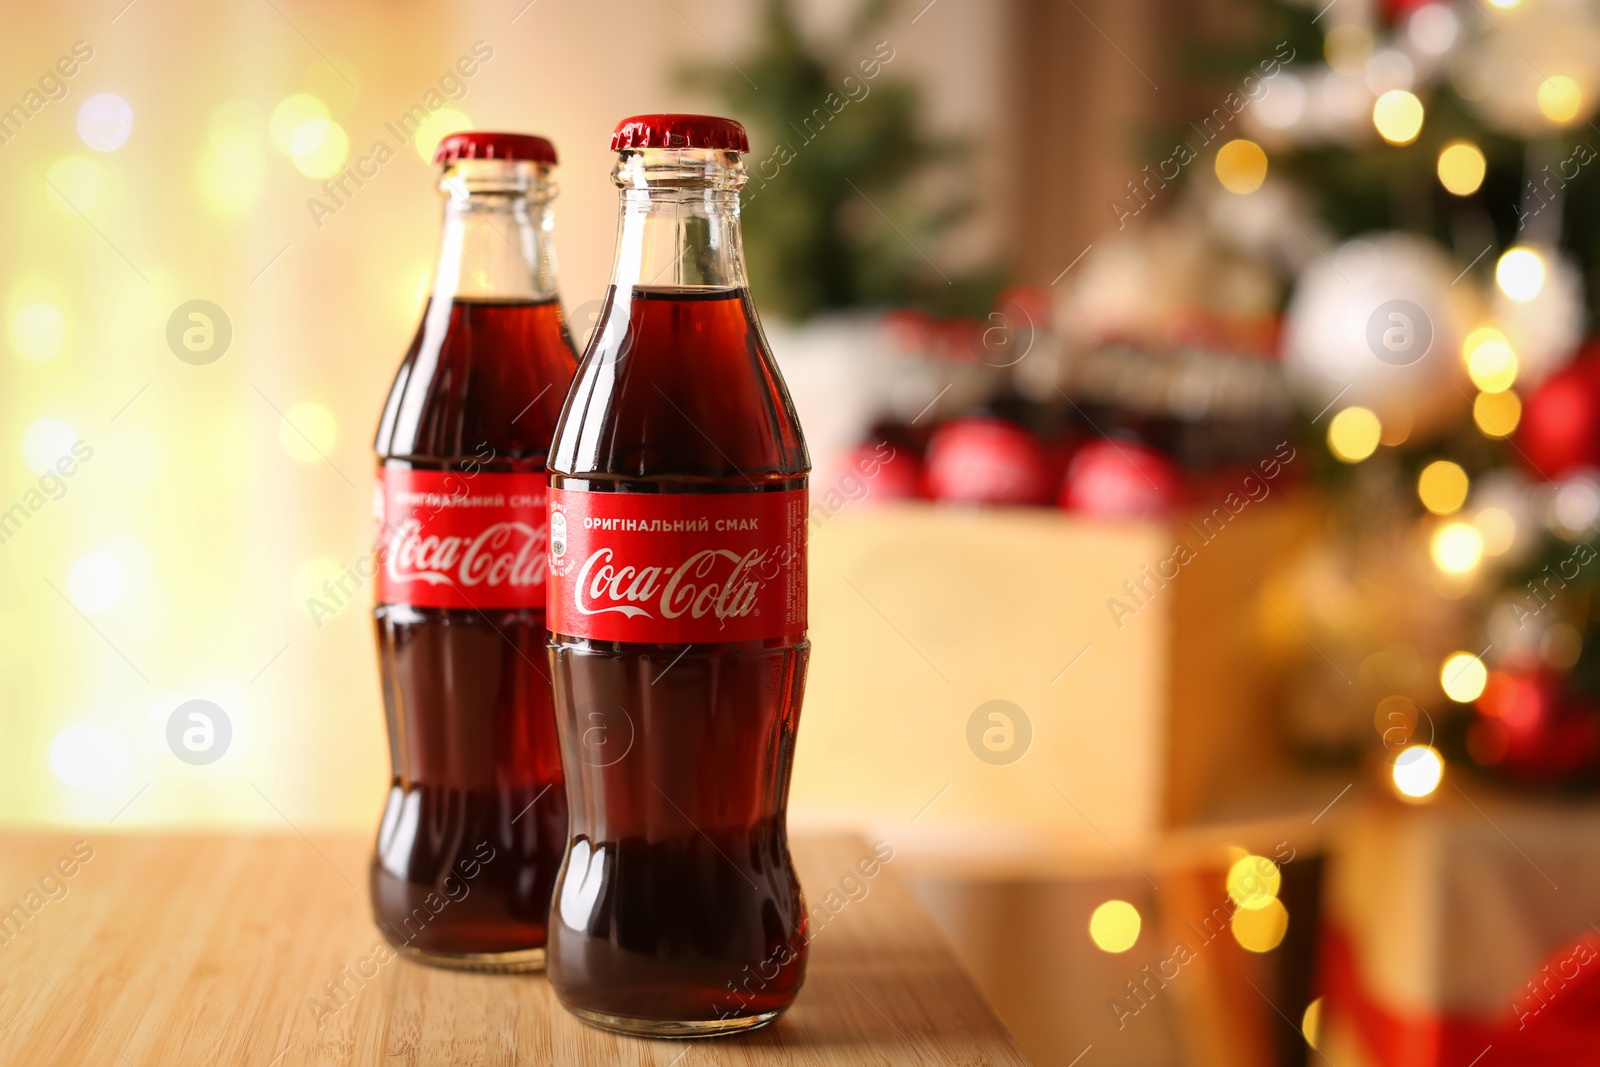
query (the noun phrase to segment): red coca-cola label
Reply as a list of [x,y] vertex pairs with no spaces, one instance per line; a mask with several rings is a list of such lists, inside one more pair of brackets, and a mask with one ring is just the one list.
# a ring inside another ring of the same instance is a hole
[[550,489],[548,627],[558,634],[599,640],[656,643],[713,643],[802,636],[807,626],[806,546],[807,490],[715,494],[639,494]]
[[425,471],[384,467],[379,469],[375,503],[381,554],[377,594],[379,603],[452,608],[542,608],[545,604],[547,509],[547,476],[543,473],[455,472]]

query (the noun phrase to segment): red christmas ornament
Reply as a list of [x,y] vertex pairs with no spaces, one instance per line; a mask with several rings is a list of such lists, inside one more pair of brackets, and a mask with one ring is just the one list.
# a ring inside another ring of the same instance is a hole
[[1555,783],[1594,766],[1600,753],[1600,711],[1587,702],[1571,696],[1564,685],[1564,675],[1545,668],[1492,671],[1482,695],[1475,701],[1480,717],[1469,730],[1468,749],[1475,760],[1526,782]]
[[1048,497],[1050,483],[1045,452],[1035,438],[1022,427],[999,419],[977,417],[954,420],[936,431],[929,444],[925,481],[931,496],[938,501],[971,504],[1027,505],[1043,503]]
[[1147,517],[1161,514],[1177,503],[1181,490],[1181,479],[1175,462],[1159,451],[1133,442],[1102,440],[1083,445],[1071,462],[1060,497],[1060,505],[1066,509],[1105,518]]
[[1600,466],[1600,348],[1591,343],[1567,366],[1550,376],[1532,393],[1525,404],[1516,437],[1517,446],[1525,460],[1535,472],[1547,478],[1556,478],[1578,467]]

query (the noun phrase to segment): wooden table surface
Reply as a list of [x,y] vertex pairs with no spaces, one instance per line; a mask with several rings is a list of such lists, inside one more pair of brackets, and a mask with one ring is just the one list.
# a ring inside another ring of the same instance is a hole
[[[869,848],[852,838],[800,839],[792,847],[809,904],[838,910],[814,931],[807,981],[794,1007],[771,1026],[747,1035],[689,1042],[644,1041],[588,1028],[562,1011],[543,976],[482,975],[429,968],[398,959],[369,963],[379,937],[368,908],[366,873],[371,844],[366,836],[162,836],[86,831],[76,835],[0,834],[0,1064],[289,1067],[306,1064],[660,1065],[1027,1064],[1016,1044],[896,879],[892,860],[862,889],[846,880]],[[324,985],[359,967],[377,975],[332,1000]]]

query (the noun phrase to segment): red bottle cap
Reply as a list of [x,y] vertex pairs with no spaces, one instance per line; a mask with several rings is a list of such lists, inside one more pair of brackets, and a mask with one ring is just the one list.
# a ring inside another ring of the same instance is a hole
[[648,114],[635,116],[622,120],[615,129],[611,143],[611,151],[650,148],[687,148],[731,150],[746,153],[750,150],[745,128],[735,120],[713,116],[689,114]]
[[556,150],[549,140],[538,136],[506,132],[466,131],[446,136],[438,145],[432,161],[436,164],[445,164],[461,160],[529,161],[548,164],[557,164]]

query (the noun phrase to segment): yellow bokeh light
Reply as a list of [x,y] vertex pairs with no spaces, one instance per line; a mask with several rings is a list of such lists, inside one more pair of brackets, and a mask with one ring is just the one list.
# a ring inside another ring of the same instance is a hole
[[322,462],[331,453],[336,439],[337,423],[332,411],[316,401],[303,401],[289,408],[279,426],[279,440],[285,451],[296,461],[311,464]]
[[67,156],[54,163],[47,173],[47,195],[53,207],[62,214],[71,215],[92,210],[99,201],[105,185],[102,168],[90,158],[79,156]]
[[1442,779],[1445,764],[1437,751],[1426,745],[1415,745],[1407,748],[1400,753],[1392,768],[1392,779],[1396,788],[1403,796],[1414,799],[1427,797],[1436,790]]
[[326,105],[317,97],[307,94],[296,94],[284,99],[275,107],[268,124],[269,133],[273,144],[286,155],[294,156],[293,141],[298,130],[307,123],[317,120],[326,120],[330,117]]
[[8,323],[8,339],[13,350],[26,359],[42,362],[56,357],[63,347],[66,335],[66,321],[62,310],[53,303],[36,302],[22,305],[11,313]]
[[473,125],[469,117],[461,111],[451,108],[442,108],[431,115],[421,123],[414,136],[414,144],[423,161],[431,163],[439,142],[451,134],[472,129]]
[[263,164],[259,154],[252,149],[226,152],[213,148],[202,157],[199,170],[199,181],[203,198],[208,205],[219,214],[230,215],[243,211],[253,205],[259,197],[263,183]]
[[1232,864],[1227,874],[1226,885],[1228,894],[1238,908],[1257,909],[1266,907],[1269,902],[1275,899],[1281,885],[1281,875],[1277,867],[1270,859],[1256,855],[1247,855]]
[[1509,9],[1517,6],[1522,0],[1489,0],[1492,6],[1502,9]]
[[348,158],[349,142],[347,134],[339,124],[328,119],[313,119],[304,123],[294,131],[290,143],[294,164],[302,174],[315,179],[327,179],[338,173]]
[[25,429],[21,441],[21,450],[24,460],[35,473],[42,474],[53,468],[64,458],[71,458],[73,448],[80,436],[69,423],[57,418],[45,417],[36,420]]
[[1483,538],[1475,527],[1469,524],[1457,522],[1445,525],[1436,531],[1431,541],[1431,555],[1436,566],[1442,571],[1452,574],[1467,574],[1477,567],[1483,555]]
[[1089,924],[1089,933],[1095,945],[1103,951],[1110,953],[1122,953],[1133,947],[1139,936],[1142,923],[1137,909],[1130,903],[1115,899],[1104,902],[1093,910]]
[[1373,123],[1380,135],[1389,143],[1398,146],[1410,144],[1417,138],[1423,125],[1424,109],[1420,99],[1409,91],[1396,89],[1384,93],[1376,101],[1373,108]]
[[1440,685],[1448,697],[1458,703],[1469,703],[1481,696],[1487,684],[1488,672],[1486,667],[1478,656],[1467,652],[1456,652],[1446,658],[1440,669]]
[[1487,393],[1500,393],[1508,389],[1514,384],[1519,368],[1517,357],[1509,345],[1502,341],[1486,340],[1471,350],[1466,358],[1469,377],[1480,390]]
[[1498,556],[1509,550],[1515,542],[1517,529],[1514,518],[1504,509],[1496,507],[1488,507],[1479,512],[1473,519],[1473,524],[1483,538],[1485,555]]
[[1458,196],[1469,196],[1480,188],[1486,172],[1486,159],[1482,151],[1471,142],[1457,141],[1449,144],[1440,152],[1437,164],[1437,174],[1442,185],[1451,193]]
[[1504,438],[1514,432],[1520,421],[1522,406],[1520,399],[1515,392],[1508,390],[1500,393],[1480,393],[1474,398],[1473,411],[1474,421],[1480,431],[1490,438]]
[[1465,470],[1453,461],[1439,460],[1427,465],[1420,473],[1417,486],[1420,499],[1426,508],[1434,514],[1447,515],[1459,510],[1467,498],[1470,482]]
[[1267,173],[1268,161],[1264,151],[1257,143],[1244,139],[1236,139],[1222,146],[1217,153],[1214,166],[1215,172],[1220,182],[1228,191],[1238,194],[1252,193],[1261,187]]
[[1582,92],[1578,84],[1572,78],[1561,75],[1554,75],[1544,79],[1538,88],[1537,101],[1540,112],[1554,124],[1567,124],[1578,116],[1582,103]]
[[[213,110],[208,122],[208,138],[212,149],[224,155],[237,155],[258,156],[265,123],[260,111],[249,101],[236,100],[223,103]],[[292,126],[286,136],[292,137]]]
[[1534,250],[1524,247],[1515,247],[1504,253],[1496,264],[1496,280],[1499,288],[1511,299],[1521,302],[1532,300],[1542,290],[1547,272],[1543,258]]
[[1301,1029],[1302,1034],[1309,1047],[1314,1050],[1318,1048],[1322,1007],[1322,997],[1317,997],[1306,1008],[1302,1018]]
[[1324,41],[1324,54],[1330,66],[1339,73],[1349,75],[1358,75],[1364,72],[1374,46],[1373,38],[1363,26],[1355,22],[1346,22],[1332,28],[1326,35]]
[[1240,909],[1234,912],[1230,925],[1235,940],[1244,948],[1250,951],[1260,953],[1271,951],[1281,943],[1287,931],[1289,915],[1282,902],[1274,898],[1259,908]]
[[1362,407],[1351,407],[1338,412],[1329,423],[1328,434],[1328,446],[1337,459],[1347,463],[1356,463],[1366,459],[1374,453],[1380,441],[1382,428],[1380,421],[1374,412]]

